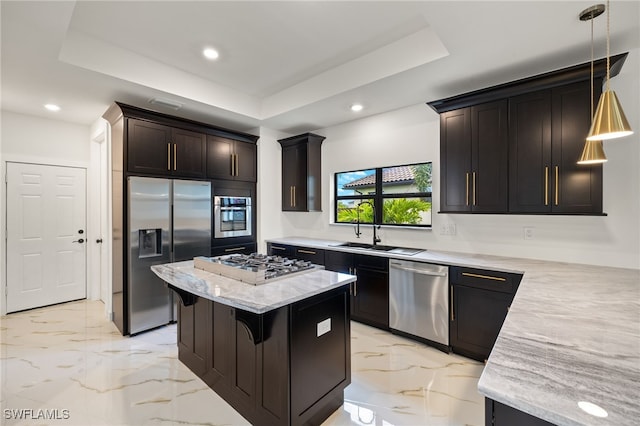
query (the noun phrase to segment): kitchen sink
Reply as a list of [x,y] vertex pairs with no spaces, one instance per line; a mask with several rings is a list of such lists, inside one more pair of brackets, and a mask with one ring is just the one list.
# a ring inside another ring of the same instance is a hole
[[366,243],[352,242],[346,242],[344,243],[336,244],[335,247],[344,247],[368,250],[382,251],[396,254],[407,255],[414,255],[425,250],[420,249],[408,248],[385,245],[376,244],[376,245]]

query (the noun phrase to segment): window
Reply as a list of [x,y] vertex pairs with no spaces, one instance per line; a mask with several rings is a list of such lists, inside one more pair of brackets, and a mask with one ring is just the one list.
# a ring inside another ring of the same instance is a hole
[[423,163],[335,173],[334,181],[335,187],[335,223],[362,223],[386,225],[431,227],[431,206],[432,198],[431,177],[432,163]]

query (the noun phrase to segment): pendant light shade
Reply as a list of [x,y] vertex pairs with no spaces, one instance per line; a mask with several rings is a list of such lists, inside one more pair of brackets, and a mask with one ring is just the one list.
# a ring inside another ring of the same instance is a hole
[[593,116],[591,128],[587,137],[587,141],[602,140],[607,140],[627,136],[633,133],[617,97],[610,87],[610,1],[607,0],[606,10],[607,24],[606,40],[607,45],[606,84],[605,90],[602,94],[597,106],[595,115]]
[[587,137],[587,141],[607,140],[627,136],[633,134],[632,130],[616,95],[614,91],[610,90],[606,90],[601,96],[595,113],[589,133]]
[[598,140],[594,141],[587,140],[585,144],[581,157],[577,163],[582,165],[597,164],[601,164],[607,161],[607,159],[603,147],[602,141]]

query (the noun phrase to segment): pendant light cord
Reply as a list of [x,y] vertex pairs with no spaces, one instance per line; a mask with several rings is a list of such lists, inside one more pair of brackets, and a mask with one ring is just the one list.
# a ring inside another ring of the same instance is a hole
[[610,78],[610,70],[609,72],[610,66],[610,2],[611,1],[607,0],[606,9],[607,14],[606,33],[606,51],[607,49],[606,56],[606,91],[610,91],[610,86],[609,82]]
[[594,20],[595,16],[592,12],[591,23],[591,52],[590,83],[591,81],[590,88],[590,95],[591,115],[591,119],[593,122],[594,112],[594,83],[593,85],[594,77]]

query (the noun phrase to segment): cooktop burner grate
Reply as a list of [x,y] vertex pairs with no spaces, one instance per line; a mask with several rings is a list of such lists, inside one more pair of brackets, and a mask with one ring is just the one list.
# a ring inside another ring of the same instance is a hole
[[294,274],[304,273],[322,267],[307,261],[287,258],[279,256],[273,256],[257,253],[253,253],[248,255],[242,254],[234,254],[215,257],[198,257],[194,258],[194,266],[197,268],[255,285],[261,284],[280,278],[288,277]]

